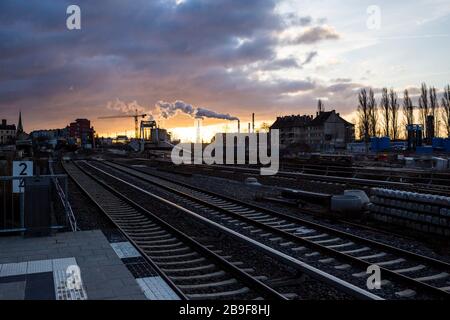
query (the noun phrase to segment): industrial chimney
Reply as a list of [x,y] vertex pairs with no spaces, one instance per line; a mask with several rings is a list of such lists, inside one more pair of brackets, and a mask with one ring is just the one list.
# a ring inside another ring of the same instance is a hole
[[254,134],[255,130],[255,113],[252,113],[252,131]]
[[240,133],[240,121],[238,118],[237,122],[238,120],[238,133]]
[[202,118],[199,118],[199,117],[195,119],[196,133],[196,143],[201,143],[201,122]]

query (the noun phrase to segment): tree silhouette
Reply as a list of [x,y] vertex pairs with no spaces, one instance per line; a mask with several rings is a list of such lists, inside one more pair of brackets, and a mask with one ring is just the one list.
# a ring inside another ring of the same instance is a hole
[[419,98],[419,108],[421,120],[421,123],[423,126],[425,133],[427,132],[426,127],[426,120],[429,113],[428,95],[426,83],[422,83],[421,90],[421,95]]
[[448,139],[449,137],[450,139],[450,85],[447,85],[447,86],[444,90],[442,101],[442,116]]
[[392,139],[395,140],[398,138],[398,125],[399,107],[397,95],[397,94],[391,87],[389,94],[389,106],[391,123],[392,133]]
[[358,96],[359,100],[359,104],[357,109],[360,127],[360,130],[362,130],[362,133],[360,132],[363,138],[366,145],[366,152],[368,151],[368,147],[370,131],[370,119],[371,121],[370,113],[368,105],[368,98],[366,89],[361,89],[361,90]]
[[439,109],[438,101],[436,95],[436,89],[435,87],[431,87],[429,90],[429,94],[430,106],[431,116],[433,116],[434,122],[434,131],[436,136],[440,135],[439,134],[438,129],[438,107]]
[[317,110],[319,114],[325,111],[325,107],[324,104],[320,98],[318,101],[318,105]]
[[384,123],[384,135],[388,137],[390,136],[390,104],[389,100],[388,89],[383,87],[382,91],[382,95],[380,105],[382,116]]
[[[414,106],[413,106],[411,98],[409,97],[409,93],[407,89],[404,90],[403,107],[403,111],[405,118],[405,126],[414,124]],[[407,131],[405,127],[405,136],[407,136]]]
[[377,135],[377,128],[378,114],[377,105],[372,88],[369,90],[368,101],[368,106],[370,118],[370,127],[369,132],[372,137],[376,137]]
[[272,126],[268,123],[264,122],[260,125],[259,130],[261,132],[269,132],[270,130],[270,126]]

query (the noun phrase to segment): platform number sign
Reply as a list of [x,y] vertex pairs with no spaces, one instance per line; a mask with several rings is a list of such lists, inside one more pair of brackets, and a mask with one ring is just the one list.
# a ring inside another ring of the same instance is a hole
[[[20,177],[33,176],[33,162],[31,161],[14,161],[13,164],[13,176],[16,177]],[[13,180],[13,193],[23,193],[24,191],[24,186],[25,182],[24,179],[17,179]]]

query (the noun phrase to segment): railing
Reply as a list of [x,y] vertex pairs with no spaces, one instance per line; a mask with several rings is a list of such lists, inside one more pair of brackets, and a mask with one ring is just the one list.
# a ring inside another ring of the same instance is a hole
[[[27,230],[25,223],[25,207],[26,191],[21,193],[13,193],[13,181],[24,181],[19,183],[26,190],[27,181],[37,178],[38,176],[17,177],[9,176],[0,176],[0,233],[17,232],[23,232]],[[53,175],[41,175],[40,178],[49,178],[55,181],[55,185],[57,193],[62,201],[64,210],[70,210],[72,217],[73,215],[67,197],[67,181],[68,177],[65,175]],[[73,231],[73,225],[76,229],[76,222],[71,219],[67,219]],[[63,189],[59,181],[63,181]]]
[[[76,219],[70,204],[68,197],[68,183],[67,176],[63,176],[65,177],[64,182],[64,191],[61,185],[59,180],[56,176],[53,180],[55,187],[64,209],[67,221],[70,227],[73,232],[79,231]],[[54,176],[53,164],[53,160],[49,159],[49,170],[52,176]]]

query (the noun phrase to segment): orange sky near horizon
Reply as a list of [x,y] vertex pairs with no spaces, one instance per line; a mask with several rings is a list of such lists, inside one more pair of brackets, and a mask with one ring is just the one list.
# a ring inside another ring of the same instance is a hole
[[[178,115],[170,119],[163,119],[157,121],[159,127],[164,128],[173,134],[173,138],[182,140],[182,142],[189,142],[195,141],[196,133],[196,128],[194,119],[183,115]],[[93,125],[96,132],[100,137],[114,137],[117,135],[126,135],[130,137],[134,137],[134,118],[125,119],[100,120],[98,119],[91,120],[91,124]],[[213,136],[218,132],[237,132],[237,121],[229,121],[218,119],[203,119],[201,126],[201,133],[203,141],[210,141]],[[257,129],[265,122],[271,124],[274,122],[276,117],[269,119],[255,119],[255,128]],[[248,123],[251,123],[251,118],[248,119],[244,118],[241,121],[241,132],[248,132]]]
[[[194,119],[186,115],[179,114],[174,117],[169,119],[162,119],[157,121],[159,127],[164,128],[171,132],[174,139],[179,139],[183,142],[194,142],[196,135],[196,128]],[[94,119],[90,120],[99,137],[114,137],[118,135],[126,135],[129,137],[134,137],[134,118],[124,119],[110,119],[106,120]],[[220,119],[202,119],[201,135],[204,142],[210,141],[213,136],[219,132],[237,132],[237,121],[228,121]],[[255,128],[259,129],[263,123],[272,124],[278,115],[271,117],[266,117],[263,119],[258,118],[258,114],[255,114]],[[251,123],[251,117],[241,117],[241,132],[248,132],[248,123]],[[341,115],[348,121],[353,122],[356,114],[352,113],[348,115]]]

